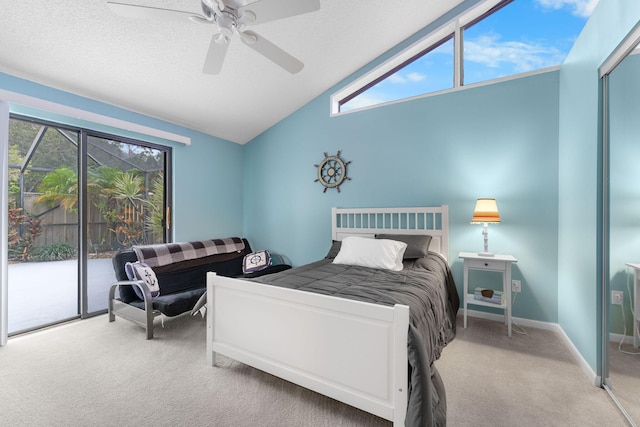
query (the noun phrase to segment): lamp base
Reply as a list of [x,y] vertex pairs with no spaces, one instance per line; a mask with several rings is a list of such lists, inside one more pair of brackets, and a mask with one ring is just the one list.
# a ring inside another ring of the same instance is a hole
[[488,257],[492,257],[496,255],[495,254],[490,252],[477,252],[478,256]]

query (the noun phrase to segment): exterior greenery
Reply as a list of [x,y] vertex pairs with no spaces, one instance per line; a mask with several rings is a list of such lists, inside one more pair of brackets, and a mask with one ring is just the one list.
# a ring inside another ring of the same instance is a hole
[[16,207],[15,200],[11,199],[9,202],[8,217],[8,256],[9,260],[29,261],[34,247],[35,240],[41,232],[41,221],[32,215],[25,213],[23,208]]
[[64,260],[74,258],[77,254],[77,248],[66,242],[61,242],[34,249],[32,259],[35,261],[53,261]]
[[[64,259],[77,256],[77,224],[79,184],[77,155],[79,136],[78,132],[13,118],[10,122],[9,173],[10,212],[9,217],[9,260],[19,261]],[[110,251],[136,244],[144,244],[162,241],[164,237],[164,191],[163,156],[160,151],[127,143],[90,136],[88,140],[87,191],[94,233],[88,235],[90,250]],[[43,237],[46,228],[65,231],[58,237]],[[60,208],[68,213],[63,220],[50,218],[60,218]]]

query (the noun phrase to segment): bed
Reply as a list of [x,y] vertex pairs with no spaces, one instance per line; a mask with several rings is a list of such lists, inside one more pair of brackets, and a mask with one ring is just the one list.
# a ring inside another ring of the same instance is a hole
[[[396,426],[444,425],[446,421],[446,402],[443,383],[433,363],[440,355],[442,350],[455,336],[455,318],[459,305],[459,298],[446,260],[448,253],[448,206],[414,208],[332,209],[332,246],[326,258],[310,264],[250,281],[207,274],[207,362],[213,366],[218,353],[391,421]],[[399,272],[334,263],[347,236],[387,238],[380,235],[406,236],[429,235],[428,255],[415,259],[404,259]],[[422,284],[428,275],[430,285]],[[349,283],[336,283],[338,277]]]

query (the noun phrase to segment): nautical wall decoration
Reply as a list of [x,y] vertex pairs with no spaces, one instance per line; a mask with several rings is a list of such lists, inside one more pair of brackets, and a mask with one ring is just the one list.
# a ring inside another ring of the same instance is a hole
[[330,156],[324,151],[324,159],[318,164],[313,165],[317,168],[318,178],[313,181],[316,182],[320,182],[324,187],[323,194],[329,188],[335,188],[340,193],[340,185],[346,180],[351,180],[351,178],[347,177],[347,166],[352,162],[350,161],[346,162],[340,158],[341,151],[338,151],[335,156]]

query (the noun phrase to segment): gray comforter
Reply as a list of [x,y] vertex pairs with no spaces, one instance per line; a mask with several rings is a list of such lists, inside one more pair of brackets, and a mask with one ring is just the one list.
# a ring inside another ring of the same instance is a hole
[[405,260],[403,270],[398,272],[361,267],[333,264],[331,255],[322,260],[286,271],[253,279],[262,283],[385,305],[403,304],[410,307],[410,324],[408,336],[409,392],[406,426],[446,426],[446,403],[444,385],[433,363],[440,355],[442,350],[455,336],[455,321],[459,303],[458,293],[447,262],[438,254],[430,253],[427,257],[414,260]]

